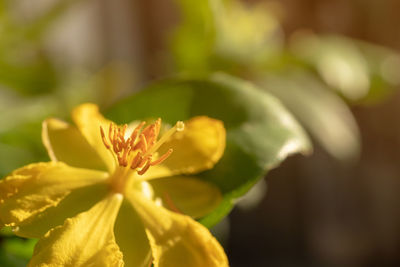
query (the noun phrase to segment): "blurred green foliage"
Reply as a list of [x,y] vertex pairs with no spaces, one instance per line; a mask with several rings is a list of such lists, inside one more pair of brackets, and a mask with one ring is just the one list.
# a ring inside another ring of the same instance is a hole
[[27,20],[16,14],[17,4],[15,1],[3,0],[0,5],[0,82],[2,90],[9,90],[20,93],[22,95],[39,95],[52,92],[56,89],[60,81],[56,68],[51,59],[44,49],[43,40],[45,34],[54,24],[54,23],[66,9],[78,0],[68,1],[58,1],[52,6],[37,17],[32,19]]
[[[81,102],[91,101],[105,105],[114,99],[120,93],[117,89],[131,82],[126,80],[126,67],[113,64],[105,67],[93,76],[92,71],[81,68],[79,73],[67,66],[59,66],[56,59],[46,48],[46,35],[70,7],[84,0],[66,0],[56,1],[41,13],[34,17],[26,18],[18,8],[20,1],[2,0],[0,4],[0,177],[4,177],[13,170],[29,163],[49,160],[41,141],[41,124],[44,119],[51,116],[66,117],[72,107]],[[36,241],[19,238],[3,230],[0,234],[0,266],[5,267],[25,266],[30,258]],[[121,86],[120,82],[126,83]]]
[[297,32],[285,41],[278,14],[279,6],[273,3],[265,3],[249,5],[237,0],[186,1],[178,0],[183,16],[182,24],[178,26],[171,39],[171,49],[173,53],[174,71],[193,74],[223,71],[248,80],[258,85],[261,89],[271,93],[280,99],[304,125],[318,142],[334,157],[340,160],[347,161],[356,159],[360,152],[360,134],[354,118],[348,106],[349,102],[355,104],[366,104],[379,102],[389,95],[399,83],[400,56],[395,52],[385,48],[336,35],[317,35],[307,31]]
[[46,10],[28,20],[18,12],[15,1],[1,1],[0,10],[0,148],[2,152],[0,156],[0,177],[4,176],[14,169],[28,163],[40,160],[46,160],[47,156],[41,144],[41,123],[45,118],[53,116],[60,117],[67,117],[71,108],[80,103],[90,101],[106,106],[116,99],[121,92],[120,88],[125,88],[132,85],[131,78],[132,74],[127,72],[127,67],[120,64],[110,64],[99,70],[86,69],[81,65],[78,72],[75,66],[61,66],[54,57],[45,47],[46,37],[48,32],[69,8],[85,0],[67,0],[57,1]]
[[44,152],[40,145],[40,121],[50,114],[55,113],[58,108],[52,96],[61,82],[57,74],[56,67],[43,49],[43,39],[44,34],[60,15],[72,2],[68,1],[60,1],[38,17],[29,21],[23,21],[15,11],[15,2],[6,0],[0,3],[0,136],[0,146],[2,152],[0,156],[0,176],[4,175],[17,167],[37,159],[43,159]]
[[26,266],[28,262],[28,260],[31,256],[33,252],[33,249],[37,241],[37,240],[33,239],[29,239],[19,238],[13,235],[12,231],[10,227],[5,227],[0,230],[0,262],[1,266],[7,267],[11,267]]

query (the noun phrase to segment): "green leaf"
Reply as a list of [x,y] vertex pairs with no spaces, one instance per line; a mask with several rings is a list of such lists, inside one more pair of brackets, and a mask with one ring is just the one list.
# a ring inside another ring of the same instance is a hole
[[30,259],[32,256],[34,247],[38,240],[34,239],[25,239],[14,237],[16,238],[10,238],[5,241],[3,245],[4,250],[8,253],[12,255],[14,255],[20,258],[26,259]]
[[27,266],[28,262],[31,257],[33,253],[33,249],[37,241],[36,239],[25,239],[13,236],[8,237],[0,240],[0,266],[5,267],[20,267]]
[[14,232],[13,234],[12,229],[10,226],[6,226],[0,229],[0,236],[14,236]]
[[209,227],[216,223],[231,210],[235,199],[243,195],[261,178],[272,168],[275,167],[289,155],[298,152],[309,152],[311,148],[308,138],[297,122],[278,100],[256,88],[249,83],[224,74],[216,74],[207,79],[175,79],[158,82],[150,86],[145,90],[124,100],[109,110],[107,116],[120,123],[135,120],[148,118],[161,117],[164,121],[172,124],[179,120],[185,120],[198,115],[205,115],[222,120],[227,131],[227,143],[224,155],[213,169],[196,175],[202,179],[212,182],[219,187],[223,195],[223,202],[212,213],[201,220],[203,224]]
[[257,83],[263,88],[280,99],[293,113],[319,142],[331,155],[340,160],[347,161],[356,159],[359,155],[360,151],[360,136],[357,124],[351,112],[346,103],[323,83],[316,79],[315,76],[303,71],[293,71],[278,75],[266,75]]
[[28,260],[27,259],[23,259],[16,257],[16,256],[5,253],[1,248],[0,251],[0,266],[5,267],[23,267],[27,266],[28,262]]

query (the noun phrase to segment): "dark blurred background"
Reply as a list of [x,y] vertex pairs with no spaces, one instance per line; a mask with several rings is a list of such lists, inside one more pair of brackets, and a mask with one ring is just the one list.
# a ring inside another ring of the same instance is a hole
[[[358,159],[349,163],[335,159],[316,143],[314,154],[307,157],[295,155],[267,175],[267,194],[249,208],[235,208],[223,225],[221,233],[232,267],[265,266],[347,266],[351,267],[378,266],[400,266],[400,126],[398,119],[400,112],[400,93],[396,92],[382,102],[371,105],[351,105],[361,132],[362,151]],[[95,101],[106,107],[122,96],[136,90],[153,79],[170,74],[168,49],[171,33],[181,19],[178,7],[172,0],[98,0],[94,1],[79,1],[64,11],[63,15],[40,41],[39,54],[44,51],[62,72],[57,72],[54,83],[61,88],[79,88],[58,91],[56,95],[62,105],[52,105],[49,111],[38,114],[37,118],[49,114],[66,113],[74,104],[83,100]],[[400,52],[400,0],[281,0],[271,2],[281,21],[285,36],[289,37],[299,30],[311,31],[317,34],[334,33],[388,47]],[[56,3],[63,1],[47,0],[25,1],[14,1],[12,10],[17,10],[20,21],[28,21]],[[48,100],[38,98],[36,92],[26,94],[35,96],[36,105]],[[26,155],[26,162],[32,161],[37,155]],[[100,90],[96,85],[98,79],[102,80]],[[8,91],[3,97],[13,98]],[[261,1],[245,1],[252,5]],[[17,167],[10,164],[7,171]],[[9,130],[3,125],[0,132]],[[93,77],[94,73],[106,74]],[[97,87],[91,91],[86,87]]]
[[[400,266],[400,127],[398,121],[400,110],[400,94],[396,94],[379,105],[364,107],[352,106],[361,131],[362,151],[359,161],[353,164],[344,164],[334,160],[316,145],[313,156],[306,158],[299,156],[288,159],[282,166],[268,174],[268,193],[257,208],[249,212],[236,209],[231,215],[232,223],[229,251],[232,259],[232,266]],[[302,28],[310,29],[318,33],[337,33],[400,50],[400,2],[396,0],[279,0],[285,12],[283,24],[286,33],[291,33]]]

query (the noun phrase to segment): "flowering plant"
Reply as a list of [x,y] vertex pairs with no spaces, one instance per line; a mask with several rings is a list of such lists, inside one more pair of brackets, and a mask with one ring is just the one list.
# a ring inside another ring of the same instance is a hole
[[[169,194],[176,194],[180,191],[164,191],[165,196],[154,194],[158,184],[150,182],[155,179],[166,179],[170,187],[177,186],[183,191],[186,186],[192,194],[191,199],[186,199],[185,208],[198,216],[202,215],[220,199],[220,193],[213,185],[203,181],[181,176],[211,168],[222,156],[225,145],[225,130],[221,121],[205,117],[196,117],[186,122],[186,129],[180,120],[157,140],[162,127],[160,118],[143,129],[144,123],[119,126],[105,119],[94,104],[83,104],[75,109],[72,114],[76,127],[56,119],[48,119],[43,124],[43,140],[52,161],[32,164],[18,169],[0,183],[1,222],[6,225],[13,226],[17,235],[40,238],[29,266],[124,266],[148,266],[151,261],[156,266],[228,266],[224,251],[206,228],[189,217],[181,214]],[[177,212],[170,211],[162,205],[168,206]],[[163,204],[163,197],[169,201]],[[189,188],[196,187],[196,192]]]

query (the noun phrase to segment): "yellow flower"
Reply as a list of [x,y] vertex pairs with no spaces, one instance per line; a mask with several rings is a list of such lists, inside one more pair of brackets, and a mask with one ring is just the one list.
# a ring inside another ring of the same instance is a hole
[[[222,196],[216,187],[192,176],[184,176],[209,169],[220,159],[225,148],[225,131],[222,122],[204,116],[192,118],[184,124],[180,122],[169,129],[163,129],[160,118],[143,129],[144,123],[132,127],[127,125],[119,126],[104,118],[95,104],[83,104],[75,109],[71,116],[77,127],[56,119],[48,119],[43,124],[43,141],[52,161],[32,164],[18,169],[0,182],[0,226],[11,226],[19,237],[40,238],[29,266],[119,266],[146,267],[153,262],[154,266],[187,266],[196,267],[229,266],[223,249],[207,229],[191,218],[203,216],[217,206]],[[157,140],[160,131],[165,133]]]

